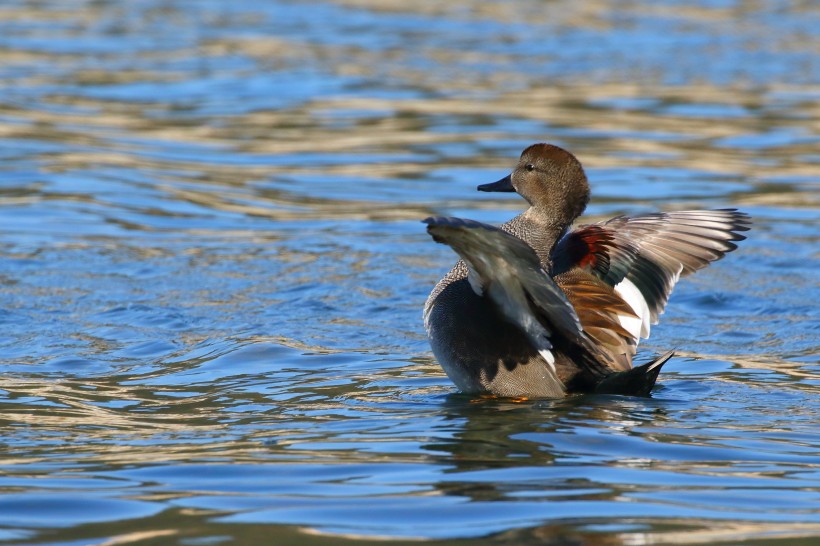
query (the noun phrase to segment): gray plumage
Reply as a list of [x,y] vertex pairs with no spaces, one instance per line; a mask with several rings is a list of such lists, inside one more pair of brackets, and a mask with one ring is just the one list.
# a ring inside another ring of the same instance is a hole
[[687,211],[622,217],[568,231],[569,226],[583,211],[589,199],[589,185],[580,163],[571,153],[550,144],[537,144],[525,149],[512,175],[478,188],[484,191],[516,191],[529,202],[530,208],[498,228],[470,220],[451,218],[427,218],[428,231],[435,240],[451,246],[462,258],[434,288],[424,308],[425,327],[435,356],[460,390],[467,392],[489,392],[500,396],[559,397],[572,392],[618,392],[626,394],[647,394],[671,352],[643,366],[632,369],[631,361],[640,338],[649,335],[649,325],[657,323],[676,281],[733,251],[750,223],[748,216],[735,210]]

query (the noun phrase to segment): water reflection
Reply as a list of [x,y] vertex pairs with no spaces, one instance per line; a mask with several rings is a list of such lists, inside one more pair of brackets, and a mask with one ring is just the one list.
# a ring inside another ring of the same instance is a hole
[[[818,377],[816,296],[818,60],[812,4],[698,2],[686,6],[625,2],[407,2],[350,0],[319,3],[107,0],[87,3],[15,0],[0,7],[0,443],[0,542],[30,544],[160,542],[164,544],[257,543],[262,535],[284,544],[333,544],[425,538],[434,544],[498,544],[811,543],[820,533],[815,507],[820,483],[816,426]],[[680,347],[652,400],[599,397],[523,403],[458,396],[431,357],[420,323],[421,303],[453,258],[428,240],[418,219],[440,213],[499,223],[523,207],[521,201],[477,194],[474,186],[503,176],[523,146],[544,139],[566,146],[587,165],[593,189],[590,219],[656,209],[738,206],[755,216],[754,235],[734,257],[678,287],[663,322],[646,345],[647,354]]]

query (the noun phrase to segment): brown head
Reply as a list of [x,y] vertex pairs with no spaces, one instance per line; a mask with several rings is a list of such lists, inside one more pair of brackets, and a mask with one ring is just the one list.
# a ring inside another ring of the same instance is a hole
[[590,192],[586,176],[580,163],[572,154],[561,148],[550,144],[538,143],[530,146],[523,151],[515,168],[511,174],[497,182],[478,186],[478,191],[515,191],[551,223],[568,225],[583,212],[589,200]]

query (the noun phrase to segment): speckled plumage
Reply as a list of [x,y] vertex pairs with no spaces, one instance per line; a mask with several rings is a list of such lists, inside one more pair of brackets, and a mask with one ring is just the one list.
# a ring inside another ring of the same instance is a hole
[[495,183],[478,187],[485,191],[516,191],[529,202],[530,208],[498,228],[467,220],[434,217],[425,221],[433,238],[452,247],[462,258],[436,285],[425,304],[424,321],[434,354],[457,387],[464,392],[488,392],[501,396],[560,397],[573,392],[611,392],[646,395],[671,352],[642,367],[632,369],[632,358],[640,338],[648,336],[650,324],[656,323],[678,278],[701,268],[736,248],[732,242],[745,238],[736,232],[748,230],[748,216],[733,210],[672,212],[617,218],[568,232],[569,225],[582,213],[589,199],[589,186],[580,162],[567,151],[548,144],[537,144],[525,149],[512,175]]

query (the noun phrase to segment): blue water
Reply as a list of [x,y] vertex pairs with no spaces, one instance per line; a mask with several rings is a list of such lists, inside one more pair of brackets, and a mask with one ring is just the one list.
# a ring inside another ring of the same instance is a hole
[[[810,3],[658,2],[328,2],[15,0],[0,5],[0,434],[0,544],[333,544],[371,542],[450,544],[816,544],[820,537],[820,263],[820,178],[818,12]],[[575,153],[586,167],[594,191],[588,219],[657,210],[733,207],[749,212],[756,222],[738,251],[680,284],[640,358],[678,347],[651,398],[596,396],[517,402],[459,395],[431,356],[421,323],[422,302],[456,255],[429,239],[419,219],[440,213],[500,224],[525,206],[516,195],[479,194],[474,186],[506,175],[523,147],[538,140],[560,144]]]

